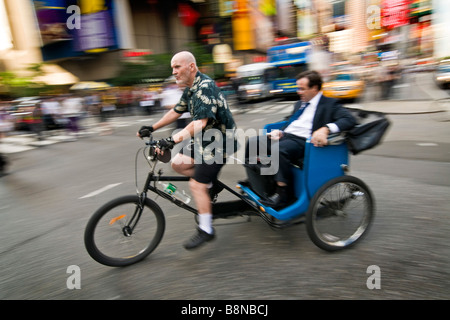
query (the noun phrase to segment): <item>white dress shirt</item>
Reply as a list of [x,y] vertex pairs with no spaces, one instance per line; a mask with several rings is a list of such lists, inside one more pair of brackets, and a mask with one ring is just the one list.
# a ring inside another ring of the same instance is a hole
[[[284,131],[284,132],[296,135],[307,139],[311,137],[312,133],[312,127],[314,118],[319,101],[322,96],[322,92],[320,92],[310,100],[308,105],[298,119],[289,124],[287,128]],[[330,133],[335,133],[340,131],[337,125],[333,123],[326,124],[330,128]],[[302,103],[302,107],[306,104]]]

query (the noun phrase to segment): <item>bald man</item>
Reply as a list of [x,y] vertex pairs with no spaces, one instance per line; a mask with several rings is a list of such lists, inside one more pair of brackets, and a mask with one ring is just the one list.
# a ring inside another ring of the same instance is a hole
[[[195,57],[189,51],[183,51],[174,55],[171,61],[172,73],[180,87],[185,87],[182,97],[176,106],[168,112],[158,121],[151,126],[145,126],[140,129],[137,135],[142,138],[152,132],[174,122],[186,111],[190,112],[192,120],[185,128],[162,141],[163,146],[170,148],[175,144],[183,141],[190,140],[190,148],[184,148],[172,158],[171,166],[178,173],[190,177],[189,186],[199,214],[199,223],[196,233],[183,245],[187,249],[193,249],[215,238],[215,231],[212,225],[212,218],[211,191],[228,154],[232,154],[235,150],[235,123],[225,98],[213,80],[206,75],[198,71]],[[229,145],[233,145],[233,150],[226,150]],[[232,139],[233,143],[226,142]]]

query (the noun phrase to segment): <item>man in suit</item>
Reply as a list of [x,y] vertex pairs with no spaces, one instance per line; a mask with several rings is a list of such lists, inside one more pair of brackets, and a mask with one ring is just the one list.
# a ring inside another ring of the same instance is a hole
[[267,148],[267,155],[271,155],[271,147],[274,142],[278,142],[279,158],[278,172],[274,176],[277,184],[276,193],[266,200],[261,202],[266,205],[276,208],[280,208],[286,206],[290,200],[290,194],[288,187],[292,173],[290,164],[303,158],[304,154],[305,141],[310,138],[315,147],[322,147],[327,145],[327,141],[329,133],[336,133],[350,129],[357,123],[348,110],[343,107],[334,99],[323,96],[321,91],[322,85],[322,79],[319,73],[315,71],[305,71],[297,76],[296,83],[298,87],[297,92],[301,99],[295,104],[293,113],[289,118],[286,125],[280,130],[274,130],[267,134],[265,138],[259,137],[253,137],[248,140],[246,151],[246,160],[252,162],[249,145],[257,145],[261,148]]

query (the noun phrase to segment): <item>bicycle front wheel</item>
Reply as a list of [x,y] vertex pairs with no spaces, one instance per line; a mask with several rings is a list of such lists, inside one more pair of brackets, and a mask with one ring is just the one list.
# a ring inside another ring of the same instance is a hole
[[93,259],[102,264],[115,267],[131,265],[147,257],[159,244],[163,236],[165,228],[165,217],[160,207],[153,201],[147,198],[140,206],[139,197],[130,195],[115,199],[107,203],[97,210],[90,219],[86,227],[84,236],[85,246],[89,254]]
[[306,224],[308,233],[310,238],[318,247],[327,251],[336,251],[353,245],[362,238],[367,232],[374,216],[374,202],[373,197],[368,187],[358,178],[351,176],[342,176],[331,180],[322,186],[316,193],[311,201],[310,207],[306,216]]

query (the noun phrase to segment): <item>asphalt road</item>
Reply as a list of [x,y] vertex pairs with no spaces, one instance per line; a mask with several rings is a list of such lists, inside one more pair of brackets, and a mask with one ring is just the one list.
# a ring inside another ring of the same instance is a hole
[[[351,158],[351,173],[368,183],[376,199],[376,218],[367,238],[353,248],[335,253],[328,253],[316,247],[309,239],[303,224],[282,230],[273,230],[256,216],[249,222],[241,218],[216,222],[217,240],[195,251],[186,251],[181,245],[193,232],[195,227],[193,215],[161,199],[155,199],[165,212],[167,221],[166,232],[160,246],[144,261],[126,268],[113,268],[100,265],[88,256],[83,243],[84,228],[90,216],[100,205],[118,196],[135,193],[135,153],[143,144],[134,135],[144,117],[123,118],[124,126],[117,127],[112,135],[93,135],[71,142],[55,144],[11,155],[13,163],[9,174],[0,179],[0,214],[2,218],[0,229],[0,299],[125,300],[131,299],[178,300],[232,300],[381,299],[450,299],[450,247],[449,243],[450,219],[450,139],[448,122],[442,122],[427,114],[405,115],[390,115],[393,124],[381,146]],[[287,106],[275,108],[269,106],[270,102],[261,102],[234,115],[240,128],[259,128],[290,111]],[[222,170],[222,180],[232,185],[246,175],[240,164],[229,164]],[[71,287],[71,266],[79,267],[80,289]],[[141,187],[146,174],[146,163],[141,159],[138,163],[138,182]],[[379,271],[378,287],[370,289],[373,266]],[[172,170],[164,165],[166,174]],[[225,200],[230,196],[220,195]]]

